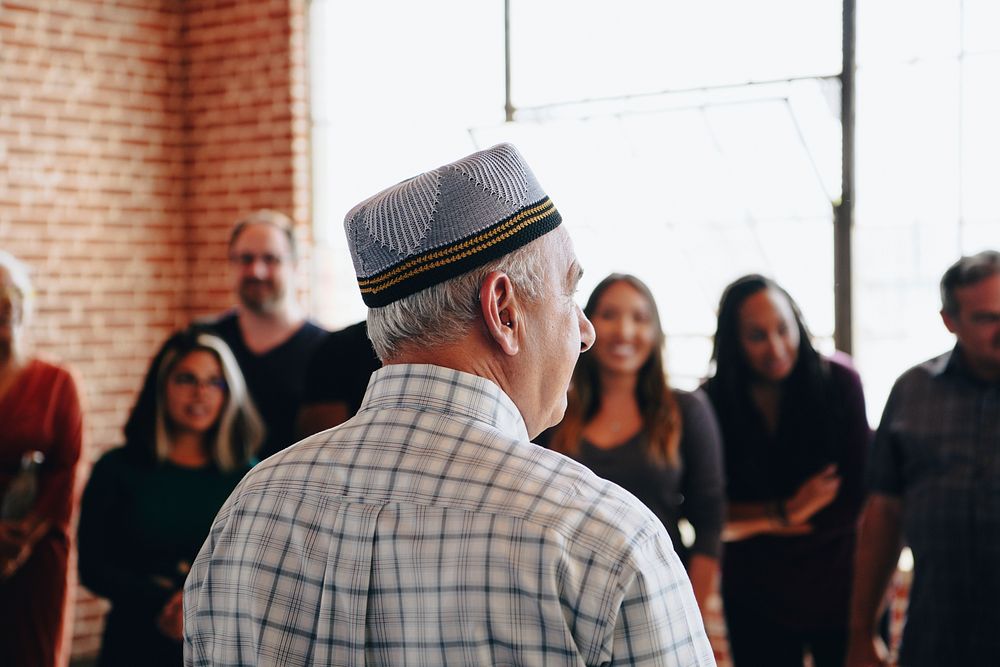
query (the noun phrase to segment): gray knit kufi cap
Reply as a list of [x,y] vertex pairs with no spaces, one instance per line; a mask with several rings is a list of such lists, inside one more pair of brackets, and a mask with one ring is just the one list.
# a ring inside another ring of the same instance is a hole
[[501,144],[399,183],[365,200],[353,208],[345,217],[345,230],[363,300],[370,307],[380,307],[471,270],[514,251],[557,227],[561,217],[518,151],[511,144]]

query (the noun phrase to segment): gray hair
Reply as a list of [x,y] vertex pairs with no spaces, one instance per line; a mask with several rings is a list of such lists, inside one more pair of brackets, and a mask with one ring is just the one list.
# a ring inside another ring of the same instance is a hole
[[204,350],[216,355],[227,387],[227,395],[221,410],[214,433],[210,438],[210,456],[219,470],[230,471],[250,462],[264,438],[264,424],[250,396],[236,359],[224,341],[216,336],[205,333],[198,333],[192,345],[176,346],[165,353],[160,365],[157,379],[155,433],[155,452],[157,460],[163,461],[168,458],[172,445],[167,419],[165,386],[170,373],[184,357],[197,350]]
[[479,290],[486,276],[493,271],[502,271],[508,275],[520,293],[530,301],[535,301],[542,296],[546,272],[541,238],[533,241],[511,253],[468,272],[405,297],[382,307],[369,309],[367,319],[368,335],[377,354],[383,362],[394,357],[400,350],[401,344],[417,340],[422,347],[430,347],[454,342],[467,332],[470,324],[479,316]]
[[[0,249],[0,267],[6,271],[13,286],[20,297],[19,307],[21,311],[14,327],[19,328],[24,325],[33,310],[34,298],[34,292],[30,276],[30,272],[26,264],[10,253]],[[16,334],[13,343],[16,353],[18,345]]]
[[986,250],[974,255],[962,257],[950,267],[943,276],[940,285],[942,304],[942,312],[955,317],[959,314],[960,305],[955,295],[956,289],[977,283],[996,274],[1000,273],[1000,251]]

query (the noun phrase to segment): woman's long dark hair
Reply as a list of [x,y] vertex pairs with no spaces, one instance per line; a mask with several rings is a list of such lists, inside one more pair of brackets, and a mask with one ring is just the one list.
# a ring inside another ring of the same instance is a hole
[[[771,290],[783,296],[790,306],[799,335],[798,353],[792,372],[783,382],[784,393],[783,410],[793,401],[795,410],[804,411],[803,417],[822,427],[822,433],[830,435],[831,412],[839,408],[836,402],[830,402],[829,366],[815,348],[798,306],[786,290],[769,278],[756,274],[751,274],[739,278],[726,287],[720,301],[712,354],[713,373],[705,387],[715,406],[721,423],[727,422],[732,426],[743,427],[751,417],[752,404],[749,387],[758,379],[747,361],[740,341],[739,328],[739,315],[741,307],[749,297],[764,290]],[[824,447],[832,447],[832,443],[820,443]]]
[[[612,285],[623,282],[637,290],[649,303],[655,331],[655,338],[651,354],[639,370],[636,393],[648,449],[652,459],[676,465],[682,424],[679,409],[669,385],[663,357],[664,335],[655,300],[647,285],[633,275],[616,273],[608,276],[597,285],[589,297],[584,309],[588,318],[593,317],[602,296]],[[601,394],[600,371],[594,354],[582,354],[576,364],[569,393],[566,414],[552,438],[551,445],[553,449],[571,456],[577,455],[584,427],[596,414],[600,406]]]

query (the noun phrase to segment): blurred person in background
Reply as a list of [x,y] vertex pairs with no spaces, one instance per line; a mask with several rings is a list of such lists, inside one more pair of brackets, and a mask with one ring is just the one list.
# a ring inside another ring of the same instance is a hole
[[844,354],[822,357],[814,348],[799,309],[787,292],[773,281],[758,275],[746,275],[727,286],[721,299],[713,351],[714,375],[704,384],[722,427],[728,503],[724,537],[727,541],[722,566],[722,593],[734,666],[802,667],[807,651],[817,667],[842,666],[846,654],[849,593],[856,525],[864,497],[863,470],[870,436],[861,381]]
[[382,365],[368,336],[366,322],[362,321],[326,335],[316,348],[306,373],[305,388],[297,421],[298,437],[305,437],[340,424],[356,414],[360,407],[371,376]]
[[82,414],[77,389],[71,374],[63,368],[26,354],[23,328],[31,307],[32,288],[26,267],[10,254],[0,250],[0,500],[0,662],[20,667],[51,666],[59,663],[67,597],[67,561],[70,548],[69,526],[74,504],[74,482],[82,445]]
[[296,420],[305,388],[307,370],[315,350],[327,332],[307,318],[297,298],[295,280],[299,257],[291,218],[276,211],[263,209],[252,212],[235,224],[229,238],[228,250],[233,286],[237,299],[235,309],[213,320],[199,323],[228,344],[239,365],[250,393],[266,427],[265,439],[258,454],[263,459],[297,441]]
[[945,272],[940,284],[943,323],[956,338],[954,349],[905,371],[891,390],[874,442],[868,479],[871,493],[860,524],[851,619],[850,667],[869,667],[888,664],[887,648],[878,636],[877,619],[904,542],[912,549],[914,568],[898,664],[910,667],[949,665],[1000,665],[1000,476],[1000,252],[987,250],[959,260]]
[[[296,291],[296,274],[299,258],[292,220],[281,212],[261,208],[236,221],[230,233],[228,251],[231,285],[236,298],[236,306],[220,315],[196,320],[192,326],[219,337],[227,344],[238,364],[247,388],[265,426],[265,434],[258,456],[261,460],[297,441],[296,420],[305,391],[307,371],[316,349],[328,333],[307,317],[298,301]],[[151,395],[151,386],[145,385],[142,394]],[[163,353],[161,348],[154,360],[154,365]]]
[[194,329],[172,335],[149,370],[146,386],[155,388],[153,394],[141,393],[125,430],[126,446],[109,451],[95,465],[83,497],[79,529],[79,566],[82,584],[111,601],[98,664],[104,667],[115,665],[182,665],[182,589],[185,578],[217,511],[250,466],[264,431],[232,353],[221,339]]
[[[583,463],[597,474],[625,488],[649,507],[665,526],[688,571],[696,598],[703,612],[715,584],[720,555],[724,505],[720,433],[712,407],[703,391],[685,392],[669,388],[663,357],[664,333],[652,293],[642,281],[632,275],[612,274],[600,282],[591,294],[583,311],[593,324],[598,337],[589,354],[581,356],[574,371],[565,418],[550,436],[550,447]],[[695,530],[695,540],[689,549],[683,544],[677,523],[684,517]]]

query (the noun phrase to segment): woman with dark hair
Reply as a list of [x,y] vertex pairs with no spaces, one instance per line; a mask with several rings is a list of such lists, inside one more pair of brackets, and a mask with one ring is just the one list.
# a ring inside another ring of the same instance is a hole
[[[669,388],[663,358],[664,335],[654,299],[646,284],[631,275],[611,274],[595,287],[584,310],[598,334],[592,350],[581,356],[574,371],[565,418],[551,436],[550,447],[582,462],[599,475],[629,490],[661,519],[689,572],[695,594],[702,610],[714,584],[720,554],[723,511],[721,457],[718,427],[710,405],[702,392],[687,393]],[[695,530],[693,545],[684,546],[678,524],[683,517]]]
[[83,497],[79,528],[79,566],[82,584],[111,602],[98,664],[103,665],[178,665],[182,664],[183,583],[192,561],[206,538],[214,516],[249,467],[263,436],[263,428],[232,353],[220,338],[188,330],[171,337],[150,367],[145,385],[126,427],[126,446],[108,452],[95,465]]
[[863,467],[870,435],[860,378],[843,354],[824,359],[813,346],[799,310],[787,292],[770,279],[749,274],[726,287],[720,303],[713,351],[714,373],[705,386],[722,428],[727,479],[726,555],[722,567],[722,591],[732,656],[736,667],[761,665],[801,667],[806,652],[811,653],[816,667],[842,664],[845,656],[855,526],[863,501]]

